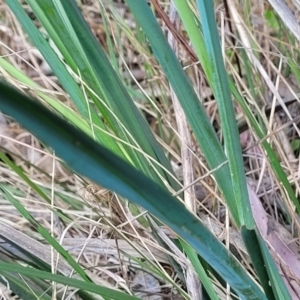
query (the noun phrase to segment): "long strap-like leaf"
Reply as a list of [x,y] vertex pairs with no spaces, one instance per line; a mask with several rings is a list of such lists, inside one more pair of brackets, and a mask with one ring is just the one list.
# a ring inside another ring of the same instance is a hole
[[226,279],[242,299],[266,299],[264,295],[253,280],[249,277],[239,263],[217,239],[200,221],[197,217],[189,212],[182,203],[173,197],[165,190],[104,147],[94,141],[88,136],[40,104],[0,81],[0,108],[2,112],[11,116],[32,132],[43,142],[53,148],[58,156],[77,172],[99,184],[114,191],[144,207],[168,226],[191,245],[222,277]]

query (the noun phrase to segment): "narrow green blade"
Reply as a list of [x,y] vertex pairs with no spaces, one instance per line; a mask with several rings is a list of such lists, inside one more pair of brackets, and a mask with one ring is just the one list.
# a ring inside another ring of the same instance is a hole
[[119,291],[96,285],[95,283],[86,282],[60,275],[54,274],[36,269],[22,266],[15,264],[0,262],[0,271],[5,271],[14,272],[28,276],[28,277],[39,278],[46,280],[49,280],[66,285],[71,286],[100,295],[109,299],[123,300],[138,300],[138,298],[124,293]]

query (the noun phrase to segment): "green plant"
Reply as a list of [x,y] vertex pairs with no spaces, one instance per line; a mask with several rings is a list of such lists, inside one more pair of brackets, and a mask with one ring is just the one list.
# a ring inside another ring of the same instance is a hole
[[[56,46],[56,51],[51,47],[43,35],[29,18],[21,4],[16,0],[11,0],[7,3],[47,62],[72,100],[77,110],[67,107],[41,92],[35,93],[46,105],[32,99],[3,82],[0,83],[0,110],[15,119],[44,143],[74,171],[98,184],[115,192],[139,206],[131,206],[132,215],[140,216],[140,222],[146,226],[155,226],[144,213],[144,209],[168,226],[179,236],[174,239],[174,244],[185,253],[194,266],[197,275],[211,299],[219,299],[212,285],[208,264],[232,289],[240,299],[291,299],[262,236],[256,227],[249,200],[239,135],[231,93],[235,96],[255,132],[259,138],[264,138],[264,133],[242,96],[225,70],[212,1],[197,1],[197,5],[191,1],[174,1],[217,102],[220,115],[224,145],[220,141],[191,83],[164,36],[147,2],[142,0],[126,0],[127,4],[136,20],[137,28],[141,28],[144,34],[136,44],[141,49],[148,43],[146,51],[151,52],[159,63],[174,91],[184,111],[198,143],[211,170],[236,226],[240,230],[259,281],[252,278],[233,255],[194,214],[189,211],[180,200],[170,194],[180,189],[180,183],[176,178],[168,160],[146,121],[131,99],[130,91],[116,67],[111,39],[107,38],[111,63],[95,38],[74,1],[28,0],[29,6],[46,31],[48,36]],[[118,292],[99,288],[78,264],[16,199],[17,198],[1,183],[1,192],[44,238],[76,271],[82,282],[25,267],[0,263],[0,271],[3,276],[13,281],[11,273],[16,272],[35,278],[50,280],[98,294],[108,299],[134,299],[135,297]],[[264,141],[263,146],[271,160],[276,174],[282,181],[298,210],[299,205],[291,187],[269,143]],[[160,277],[171,281],[160,269],[151,266]],[[22,174],[4,155],[3,161]],[[61,218],[69,218],[54,208],[54,214]],[[2,64],[13,77],[12,66]],[[197,15],[192,8],[194,4],[200,14],[201,26]],[[40,189],[30,181],[26,180],[36,192]],[[34,259],[32,264],[36,269],[41,268]],[[25,78],[29,86],[38,87]],[[14,279],[16,285],[22,286],[19,280]],[[127,32],[128,38],[132,38],[132,32]],[[188,296],[179,288],[182,295]],[[105,20],[105,9],[102,15]],[[81,297],[92,297],[86,294]]]

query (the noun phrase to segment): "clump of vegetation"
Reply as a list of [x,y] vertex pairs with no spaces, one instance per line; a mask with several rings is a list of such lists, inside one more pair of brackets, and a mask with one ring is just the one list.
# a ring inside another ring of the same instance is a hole
[[299,79],[297,42],[299,38],[289,18],[296,20],[297,7],[260,5],[252,1],[245,0],[243,8],[228,0],[214,6],[212,1],[174,0],[163,4],[155,0],[150,3],[140,0],[112,1],[92,1],[10,0],[1,6],[0,108],[1,112],[1,179],[0,264],[0,280],[4,298],[27,299],[297,299],[299,277],[298,232],[300,207],[298,197],[299,112],[297,88]]

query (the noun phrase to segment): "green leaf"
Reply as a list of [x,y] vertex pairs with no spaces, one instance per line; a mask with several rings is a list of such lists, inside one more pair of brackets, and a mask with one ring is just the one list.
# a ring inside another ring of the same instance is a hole
[[[107,131],[106,127],[98,116],[94,110],[90,110],[86,97],[75,80],[71,75],[64,64],[34,24],[17,0],[6,1],[8,6],[9,6],[28,34],[31,39],[37,47],[57,77],[60,83],[68,94],[69,94],[77,108],[81,114],[89,124],[91,132],[96,131],[96,136],[94,133],[94,138],[98,141],[108,146],[116,153],[120,152],[119,148],[114,139],[106,134],[101,134],[102,130]],[[50,19],[53,14],[47,6],[45,11]],[[82,122],[79,124],[80,118],[74,120],[76,125],[80,127],[82,126]],[[52,33],[51,26],[46,29]],[[55,108],[55,104],[51,100],[51,105]],[[97,134],[97,127],[100,128],[100,133]],[[36,88],[36,84],[29,83]],[[38,9],[37,3],[33,3]],[[44,21],[48,21],[45,17]],[[62,30],[61,27],[58,32]],[[18,78],[20,75],[18,72]],[[54,32],[56,36],[55,30]]]
[[280,28],[280,26],[275,14],[274,10],[273,9],[269,9],[265,11],[264,14],[268,26],[276,31],[278,31]]
[[93,283],[87,282],[82,281],[55,274],[51,274],[51,273],[32,268],[20,266],[16,264],[6,263],[0,262],[0,270],[5,271],[14,272],[28,276],[28,277],[39,278],[46,280],[49,280],[66,285],[75,287],[82,290],[91,292],[104,297],[108,297],[109,299],[124,300],[138,300],[138,298],[124,293],[119,291],[110,289],[105,287],[99,286]]
[[269,284],[269,278],[266,267],[264,261],[262,253],[260,249],[260,245],[257,238],[257,233],[253,230],[248,230],[244,225],[241,229],[243,240],[248,250],[251,260],[260,280],[262,286],[268,299],[274,299],[274,294],[272,289],[270,285]]
[[270,281],[270,283],[273,289],[273,291],[277,300],[292,300],[291,296],[288,291],[286,286],[282,279],[282,278],[279,273],[276,265],[266,245],[264,240],[260,234],[258,234],[257,237],[260,245],[261,251],[264,257],[265,265],[267,269],[269,275]]
[[[173,172],[170,164],[160,146],[156,140],[146,121],[133,102],[121,81],[119,76],[109,62],[107,56],[94,36],[90,28],[83,17],[79,9],[74,1],[29,0],[28,2],[47,31],[68,64],[72,68],[74,72],[80,76],[87,85],[86,92],[110,127],[117,136],[126,142],[120,145],[120,157],[125,157],[137,168],[161,184],[158,173],[168,180],[171,185],[175,190],[180,188],[172,176]],[[161,168],[159,164],[152,165],[143,152],[147,154],[164,167],[166,169]],[[44,53],[43,49],[39,49],[51,67],[53,62]],[[35,33],[33,34],[27,30],[33,40],[35,37]],[[142,151],[137,151],[131,147],[133,145]],[[52,66],[53,71],[56,72],[56,66]],[[34,44],[39,48],[39,41]],[[22,24],[25,22],[21,19]],[[107,142],[105,145],[109,146]]]
[[213,285],[198,257],[196,252],[188,245],[185,242],[185,241],[180,240],[181,244],[186,254],[195,270],[200,280],[200,281],[205,289],[211,300],[218,300],[219,298],[216,293],[213,287]]
[[180,201],[171,196],[167,190],[156,184],[151,180],[105,148],[37,102],[32,100],[23,94],[0,82],[0,109],[17,120],[46,144],[50,146],[55,150],[55,154],[62,158],[75,171],[101,185],[118,193],[142,206],[168,226],[189,244],[229,283],[242,299],[262,299],[266,299],[261,290],[245,271],[239,263],[217,239],[200,221],[196,216],[190,213]]
[[173,51],[167,42],[165,37],[154,16],[146,2],[137,0],[126,0],[126,1],[137,21],[141,26],[147,37],[152,48],[152,51],[162,67],[184,111],[190,125],[211,169],[218,168],[214,173],[214,178],[216,179],[218,186],[227,202],[231,213],[235,221],[239,226],[239,216],[234,199],[235,199],[232,186],[232,182],[229,169],[228,164],[224,164],[227,159],[213,127],[193,88],[192,84],[183,70]]
[[57,252],[61,254],[64,258],[74,269],[78,274],[80,276],[85,280],[90,282],[90,280],[81,267],[65,249],[58,243],[44,227],[40,225],[40,223],[36,221],[26,209],[15,199],[11,193],[7,191],[5,187],[1,184],[0,185],[0,189],[7,200],[9,200],[22,215],[24,218],[28,220],[31,224],[47,241]]
[[238,212],[238,219],[234,220],[240,225],[244,225],[249,229],[254,229],[254,218],[253,218],[249,200],[244,169],[241,146],[239,138],[239,134],[236,122],[227,75],[223,61],[219,36],[216,25],[214,8],[212,1],[201,1],[197,0],[200,15],[204,38],[206,42],[206,46],[209,62],[210,60],[212,71],[212,87],[218,106],[222,127],[222,132],[224,136],[225,151],[228,158],[231,178],[234,195],[234,200],[231,206],[231,210]]

